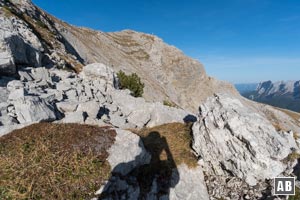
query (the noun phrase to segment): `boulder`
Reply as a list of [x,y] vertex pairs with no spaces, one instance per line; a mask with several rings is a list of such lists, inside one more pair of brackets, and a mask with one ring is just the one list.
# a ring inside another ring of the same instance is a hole
[[58,122],[60,123],[78,123],[83,124],[85,121],[86,117],[83,112],[72,112],[70,113],[66,113],[64,118],[63,119]]
[[220,175],[229,175],[238,177],[244,180],[250,185],[254,185],[260,180],[269,179],[275,177],[284,172],[287,166],[281,161],[291,153],[291,149],[297,148],[294,140],[290,134],[279,134],[275,129],[270,122],[256,112],[251,107],[244,105],[241,101],[226,94],[218,94],[210,98],[204,104],[200,106],[199,120],[193,126],[193,142],[192,146],[195,151],[203,161],[204,168],[207,174]]
[[177,167],[178,171],[178,173],[173,173],[172,175],[172,179],[178,179],[179,181],[175,186],[175,187],[170,189],[169,199],[174,200],[181,200],[185,199],[194,200],[210,200],[204,178],[203,172],[201,167],[199,166],[195,168],[190,168],[184,164],[182,164]]
[[33,79],[31,73],[30,73],[26,71],[20,71],[19,69],[18,73],[20,77],[20,80],[24,82],[29,81],[33,81]]
[[100,107],[99,103],[95,101],[89,101],[87,102],[79,103],[77,110],[77,111],[84,112],[86,113],[88,117],[95,119],[97,118]]
[[17,120],[21,123],[39,122],[44,121],[52,121],[56,119],[56,115],[53,107],[46,102],[42,99],[38,97],[32,96],[26,96],[23,98],[19,98],[14,100],[12,103],[14,105],[16,116],[17,114]]
[[13,125],[17,123],[17,121],[15,119],[10,116],[9,115],[7,108],[9,105],[8,103],[4,102],[0,102],[0,125],[2,129],[4,127],[2,126]]
[[78,103],[76,102],[71,102],[67,101],[69,102],[60,102],[56,103],[56,106],[59,111],[63,113],[70,112],[72,112],[76,111],[77,107],[78,107]]
[[24,85],[22,81],[16,80],[14,80],[7,83],[7,90],[11,92],[17,89],[25,88],[24,87]]
[[32,68],[31,72],[32,76],[35,81],[42,81],[48,83],[52,83],[52,79],[51,79],[49,71],[44,67],[41,67],[37,68]]
[[[115,173],[119,173],[123,175],[127,174],[132,170],[137,167],[150,162],[151,156],[145,149],[143,144],[139,136],[136,135],[129,131],[118,129],[116,129],[117,134],[115,140],[115,142],[108,151],[109,155],[107,159],[111,167]],[[123,166],[122,163],[127,163]]]
[[181,109],[171,107],[162,105],[161,103],[154,103],[153,109],[151,113],[151,120],[147,123],[147,127],[152,127],[168,123],[179,122],[184,123],[185,121],[186,116],[190,115],[189,113]]
[[6,102],[8,100],[9,92],[6,87],[0,87],[0,104],[2,102]]
[[[110,86],[114,88],[117,80],[116,81],[116,76],[113,70],[109,67],[101,63],[92,63],[94,64],[90,64],[84,67],[82,72],[81,75],[83,78],[88,79],[101,79],[105,81],[106,85],[106,87]],[[102,85],[101,83],[100,85]]]

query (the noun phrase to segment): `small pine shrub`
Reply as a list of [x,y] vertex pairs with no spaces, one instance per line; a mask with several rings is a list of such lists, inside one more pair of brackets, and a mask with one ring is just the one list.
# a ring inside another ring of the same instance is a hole
[[134,73],[130,75],[126,75],[123,71],[119,71],[117,74],[117,76],[119,80],[119,85],[120,89],[128,89],[131,91],[131,95],[135,97],[140,97],[143,95],[144,83],[142,83],[140,77],[135,73]]

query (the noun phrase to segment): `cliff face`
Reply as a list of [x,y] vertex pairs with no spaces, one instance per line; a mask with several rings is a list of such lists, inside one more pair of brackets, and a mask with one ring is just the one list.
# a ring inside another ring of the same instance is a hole
[[[216,92],[225,92],[237,94],[231,85],[213,79],[207,76],[202,64],[197,61],[186,56],[178,49],[165,43],[159,38],[153,35],[141,33],[129,30],[125,30],[120,32],[108,33],[72,26],[59,20],[36,7],[29,1],[14,0],[10,3],[9,1],[5,2],[1,10],[1,20],[6,20],[9,25],[7,29],[0,31],[17,35],[21,41],[25,41],[27,54],[22,57],[31,59],[33,51],[37,61],[33,61],[19,62],[15,59],[6,60],[6,72],[10,73],[15,73],[17,67],[24,64],[34,66],[53,66],[74,68],[77,71],[81,71],[83,64],[87,64],[96,62],[100,62],[112,67],[115,71],[122,70],[128,73],[137,73],[145,84],[145,90],[144,97],[149,101],[168,101],[177,104],[178,106],[191,111],[196,111],[200,103]],[[9,55],[16,55],[16,50],[10,47],[13,43],[6,42],[13,36],[7,36],[7,34],[3,34],[1,39],[7,47],[4,51],[7,54],[0,54],[3,59]],[[27,42],[33,38],[37,41],[33,43]],[[19,24],[24,24],[22,30]],[[29,34],[22,34],[25,30]]]

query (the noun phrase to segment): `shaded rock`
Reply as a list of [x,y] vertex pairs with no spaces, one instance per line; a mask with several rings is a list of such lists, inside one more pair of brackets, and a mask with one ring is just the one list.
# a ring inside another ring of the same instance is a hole
[[63,113],[68,112],[72,112],[76,111],[77,107],[78,107],[78,103],[76,102],[60,102],[56,103],[57,108],[59,111]]
[[24,88],[19,88],[21,89],[18,89],[11,91],[8,97],[8,100],[11,101],[12,101],[19,98],[23,98],[25,96],[25,92]]
[[20,75],[20,80],[24,82],[27,81],[33,81],[33,79],[31,75],[32,74],[26,71],[18,71],[19,77]]
[[5,87],[0,87],[0,104],[2,102],[6,102],[8,99],[9,92],[8,91]]
[[12,55],[8,52],[0,52],[0,75],[14,75],[16,72],[16,68]]
[[39,81],[43,81],[47,83],[52,83],[52,79],[51,79],[49,71],[44,67],[40,67],[38,68],[33,68],[31,71],[32,76],[34,80]]
[[87,116],[93,119],[96,119],[99,111],[100,107],[99,103],[95,101],[89,101],[87,102],[79,103],[77,110],[77,111],[84,112],[88,115]]
[[[101,63],[94,63],[92,64],[87,65],[83,68],[83,72],[81,74],[83,78],[97,79],[101,79],[104,80],[107,85],[106,84],[106,89],[108,86],[115,87],[116,83],[116,76],[113,70],[109,67]],[[98,84],[101,85],[103,84]]]

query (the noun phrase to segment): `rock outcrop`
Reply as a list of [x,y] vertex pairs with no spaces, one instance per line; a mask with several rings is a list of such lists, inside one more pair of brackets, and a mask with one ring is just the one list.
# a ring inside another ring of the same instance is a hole
[[219,94],[210,98],[200,107],[199,120],[193,126],[193,148],[203,162],[205,170],[208,174],[223,176],[231,176],[238,177],[244,180],[250,185],[254,185],[260,180],[270,179],[277,176],[282,173],[287,169],[287,165],[282,162],[288,155],[298,148],[291,133],[283,132],[277,132],[270,122],[260,115],[254,110],[243,104],[239,99],[235,99],[225,94]]
[[12,125],[18,123],[32,123],[44,121],[51,121],[60,120],[61,123],[80,123],[104,125],[110,125],[120,128],[137,128],[150,127],[166,123],[177,122],[185,122],[187,116],[192,114],[181,109],[165,106],[160,103],[151,103],[142,98],[136,98],[130,95],[129,90],[118,90],[118,81],[115,73],[111,68],[99,63],[95,63],[86,66],[79,75],[74,73],[56,69],[36,68],[24,68],[19,70],[20,80],[15,80],[9,81],[3,91],[6,91],[7,95],[2,95],[4,100],[1,104],[1,108],[0,125]]

